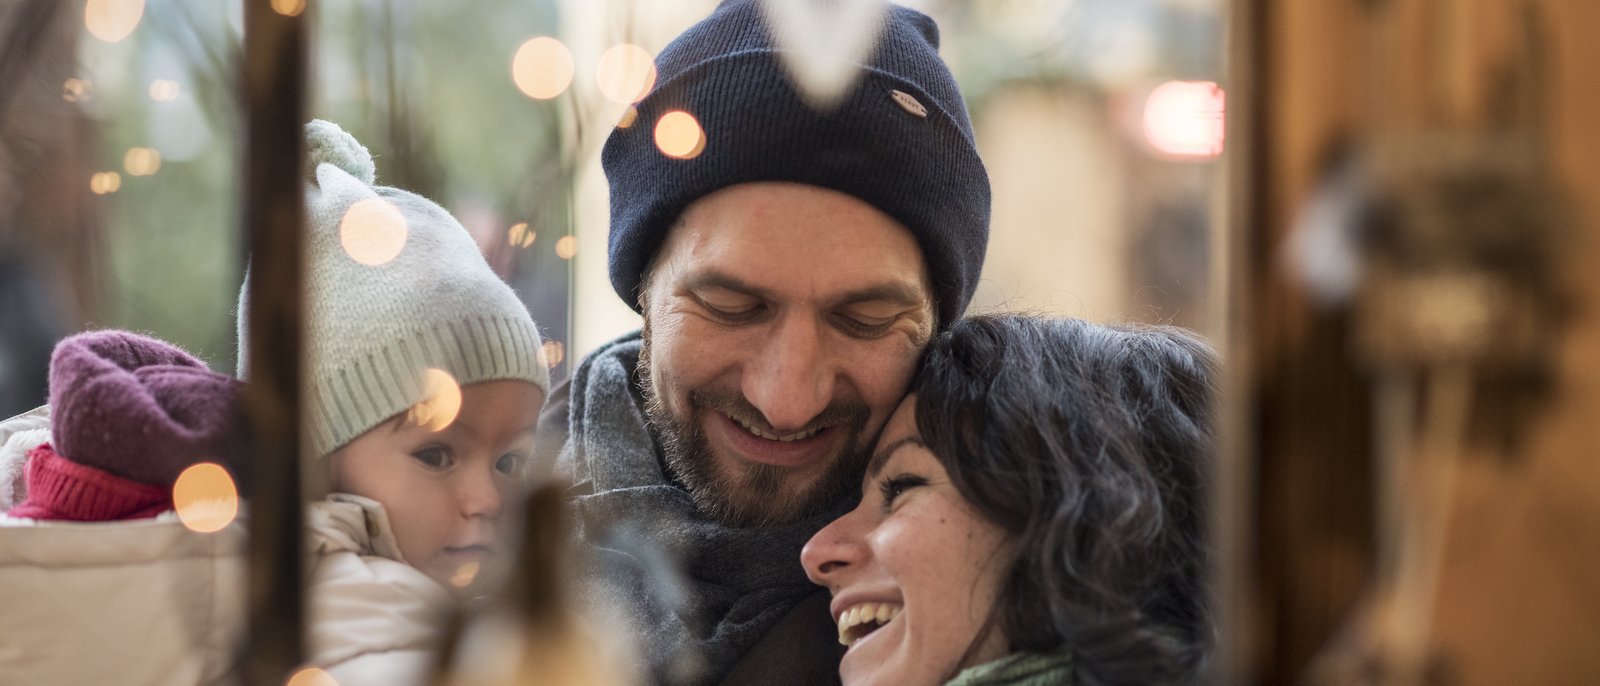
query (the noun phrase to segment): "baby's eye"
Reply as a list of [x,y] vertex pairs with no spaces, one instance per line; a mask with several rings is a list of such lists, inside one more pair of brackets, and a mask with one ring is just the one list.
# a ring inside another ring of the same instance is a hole
[[448,451],[441,447],[434,446],[421,449],[413,453],[412,457],[426,466],[433,469],[445,469],[453,464],[453,459]]
[[495,467],[496,471],[502,474],[508,475],[516,473],[521,467],[526,459],[521,453],[509,453],[501,456],[496,462]]

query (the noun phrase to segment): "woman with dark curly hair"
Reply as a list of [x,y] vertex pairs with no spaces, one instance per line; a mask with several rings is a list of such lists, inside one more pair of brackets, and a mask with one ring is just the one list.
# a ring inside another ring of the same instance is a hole
[[1103,326],[1070,319],[998,314],[966,319],[932,342],[912,391],[886,426],[867,469],[860,506],[823,529],[807,545],[801,558],[812,580],[830,589],[841,642],[849,647],[840,668],[844,684],[1184,684],[1196,682],[1212,639],[1206,612],[1204,471],[1211,444],[1211,396],[1215,354],[1196,335],[1170,327]]

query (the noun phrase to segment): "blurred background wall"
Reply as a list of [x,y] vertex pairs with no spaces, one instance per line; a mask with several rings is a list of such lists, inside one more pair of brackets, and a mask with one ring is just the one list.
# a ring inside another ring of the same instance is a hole
[[[43,368],[50,343],[64,332],[107,325],[151,332],[191,349],[220,369],[234,368],[234,310],[245,261],[237,234],[239,114],[235,93],[242,5],[188,0],[17,0],[1,8],[7,50],[5,111],[4,166],[18,192],[0,197],[0,259],[8,260],[4,341],[0,348],[0,415],[27,409],[43,399]],[[993,241],[975,309],[1033,309],[1107,320],[1135,319],[1204,326],[1208,311],[1208,241],[1221,140],[1221,10],[1219,0],[912,0],[940,21],[944,54],[963,85],[996,190]],[[606,205],[598,148],[631,105],[601,82],[645,78],[651,54],[716,6],[713,0],[537,0],[533,2],[430,3],[419,0],[275,0],[287,10],[310,12],[314,25],[311,115],[339,122],[375,151],[380,182],[420,191],[454,211],[540,322],[558,378],[594,346],[638,325],[638,317],[612,293],[605,275]],[[1170,80],[1201,85],[1160,101],[1153,116],[1145,112],[1157,87]],[[602,66],[609,50],[635,45],[643,61]]]

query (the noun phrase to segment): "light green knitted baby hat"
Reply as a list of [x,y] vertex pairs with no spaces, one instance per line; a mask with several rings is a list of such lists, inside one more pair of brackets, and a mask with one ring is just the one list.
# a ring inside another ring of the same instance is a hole
[[[430,369],[444,372],[459,386],[494,380],[525,380],[548,392],[549,376],[535,323],[518,297],[491,269],[466,229],[439,205],[405,190],[373,185],[376,170],[371,154],[349,134],[331,122],[314,120],[306,126],[309,181],[306,192],[308,273],[307,310],[308,435],[315,454],[322,457],[430,396]],[[244,296],[240,297],[240,370],[245,368]]]

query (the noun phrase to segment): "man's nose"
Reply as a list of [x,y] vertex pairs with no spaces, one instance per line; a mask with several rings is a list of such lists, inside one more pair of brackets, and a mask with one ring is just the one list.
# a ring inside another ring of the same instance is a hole
[[836,371],[818,322],[808,314],[795,313],[782,318],[742,375],[742,391],[746,399],[759,409],[775,431],[781,434],[802,430],[828,406],[833,396]]
[[831,522],[811,538],[802,550],[801,560],[808,577],[812,582],[836,591],[845,576],[854,570],[859,570],[871,555],[865,542],[861,519],[861,507]]

